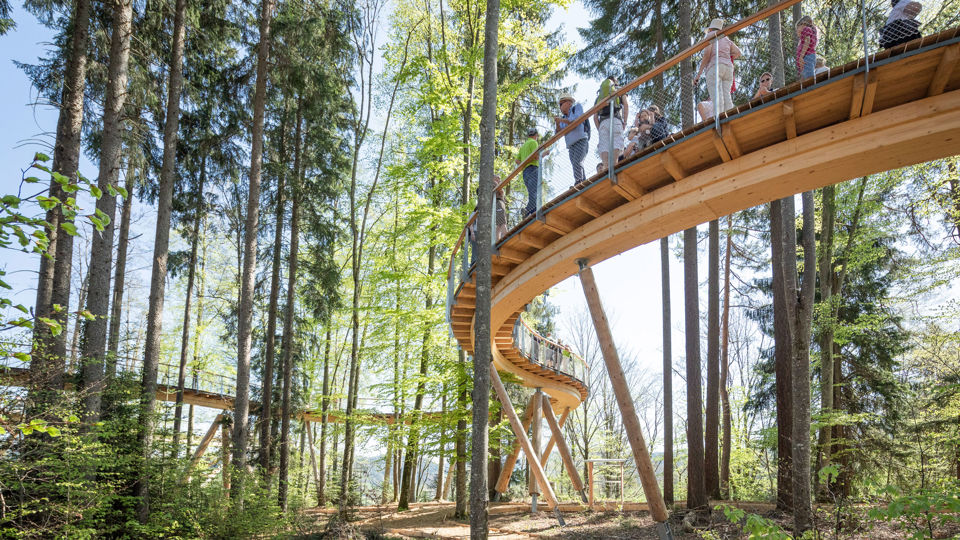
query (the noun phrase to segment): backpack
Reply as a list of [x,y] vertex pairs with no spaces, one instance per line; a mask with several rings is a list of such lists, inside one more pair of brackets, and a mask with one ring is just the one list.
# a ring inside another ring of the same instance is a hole
[[[596,105],[604,99],[616,91],[611,80],[608,78],[603,81],[598,91],[598,95],[595,101],[594,105]],[[621,118],[622,102],[619,96],[613,100],[614,116],[618,118]],[[598,111],[598,116],[602,119],[609,117],[609,105]]]
[[591,138],[591,128],[590,124],[589,119],[588,120],[584,120],[583,124],[583,128],[585,132],[586,136],[588,140]]

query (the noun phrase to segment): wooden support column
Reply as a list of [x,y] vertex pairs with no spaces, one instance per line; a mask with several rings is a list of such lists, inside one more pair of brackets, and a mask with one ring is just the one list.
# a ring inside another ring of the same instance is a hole
[[[531,435],[531,446],[534,454],[538,459],[541,455],[541,448],[540,444],[542,419],[541,420],[542,398],[543,394],[541,389],[537,388],[532,398]],[[537,513],[537,499],[540,494],[537,478],[533,471],[532,465],[530,468],[530,475],[528,479],[529,493],[531,497],[531,513]]]
[[[575,490],[579,492],[584,503],[587,503],[584,486],[579,474],[573,461],[570,450],[563,436],[558,422],[553,412],[549,399],[544,394],[543,399],[543,413],[551,430],[563,463],[567,471]],[[545,459],[542,463],[546,463]]]
[[617,352],[592,271],[588,266],[586,259],[578,259],[580,269],[579,276],[597,334],[605,364],[621,413],[624,427],[633,452],[634,458],[652,517],[659,523],[667,522],[668,516],[648,450],[643,437],[639,419],[635,409],[632,397]]
[[559,510],[558,501],[552,488],[548,482],[544,471],[539,460],[539,456],[535,453],[518,416],[514,409],[504,386],[495,367],[491,363],[490,368],[491,382],[503,406],[503,412],[508,418],[526,456],[530,466],[542,488],[543,494],[558,520],[560,525],[564,526],[565,522]]
[[[499,498],[499,495],[506,492],[508,488],[511,475],[518,459],[521,448],[519,437],[514,443],[511,451],[504,464],[499,477],[495,486],[496,495],[495,500]],[[523,432],[526,433],[530,425],[534,398],[532,395],[526,407],[522,423]]]

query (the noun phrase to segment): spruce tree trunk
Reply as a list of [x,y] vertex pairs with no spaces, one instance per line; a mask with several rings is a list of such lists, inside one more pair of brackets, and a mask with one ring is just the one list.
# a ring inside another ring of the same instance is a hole
[[132,153],[128,158],[129,162],[124,185],[127,195],[123,200],[117,252],[117,259],[114,277],[109,326],[109,331],[106,367],[106,376],[108,380],[114,377],[116,373],[117,356],[119,352],[119,343],[122,307],[125,278],[131,216],[135,171],[133,164],[134,159]]
[[278,500],[283,512],[287,511],[290,441],[291,394],[292,386],[295,308],[296,302],[296,285],[299,241],[300,193],[301,178],[299,178],[301,162],[301,129],[302,121],[301,106],[298,101],[295,136],[295,159],[291,189],[292,204],[288,266],[287,303],[285,311],[285,320],[282,340],[283,372],[281,416],[281,447],[278,494]]
[[281,133],[279,145],[280,160],[282,165],[278,173],[277,198],[276,203],[274,237],[270,293],[269,298],[267,328],[265,338],[265,356],[261,396],[260,433],[260,467],[267,489],[271,487],[271,464],[273,387],[277,317],[280,282],[282,242],[283,234],[285,202],[285,166],[287,162],[286,143],[286,120],[287,112],[285,108],[281,122]]
[[322,507],[325,506],[326,477],[325,464],[326,466],[326,445],[329,404],[329,362],[331,343],[331,331],[328,323],[325,342],[324,361],[321,404],[321,422],[319,470],[318,499],[318,506]]
[[699,290],[697,256],[697,229],[693,227],[684,231],[684,277],[685,311],[686,373],[687,399],[687,434],[688,456],[688,482],[687,507],[691,509],[704,509],[708,503],[705,488],[704,469],[695,465],[704,462],[702,407],[699,320]]
[[172,447],[172,455],[176,458],[179,454],[179,441],[186,375],[187,360],[190,346],[190,314],[193,289],[196,273],[202,216],[203,212],[202,204],[206,174],[206,167],[207,155],[202,155],[201,160],[201,167],[199,180],[194,203],[194,224],[190,255],[183,316],[183,325],[181,337],[181,348],[178,369],[177,389],[174,416],[174,421]]
[[132,30],[132,0],[115,0],[112,11],[112,28],[107,91],[104,103],[103,127],[98,182],[102,194],[96,208],[111,219],[100,234],[94,234],[91,247],[90,277],[86,308],[95,318],[91,320],[85,320],[81,345],[84,395],[84,425],[92,425],[100,420],[101,397],[104,386],[104,364],[106,355],[108,316],[110,297],[110,272],[112,265],[116,196],[110,193],[116,188],[121,165],[122,135],[122,112],[125,102],[129,55]]
[[[821,364],[821,414],[829,415],[833,408],[833,374],[834,370],[833,345],[834,332],[833,307],[833,266],[835,211],[836,204],[835,195],[835,186],[825,186],[821,191],[821,220],[819,273],[820,293],[821,302],[828,306],[827,312],[832,316],[823,320],[819,341]],[[820,429],[819,439],[820,457],[818,461],[817,471],[831,464],[832,426],[827,425]]]
[[708,225],[708,300],[707,329],[707,378],[705,430],[705,452],[704,472],[705,488],[708,496],[714,499],[720,499],[719,464],[719,421],[720,377],[719,280],[719,220],[711,220]]
[[[795,239],[791,250],[787,231],[784,230],[783,209],[784,199],[770,202],[770,222],[773,310],[775,353],[776,411],[777,437],[777,508],[783,511],[792,511],[793,505],[792,476],[792,396],[790,352],[792,348],[786,316],[786,300],[784,296],[783,271],[784,262],[788,260],[795,262]],[[785,250],[794,255],[784,255]],[[789,223],[789,228],[793,227],[792,219]]]
[[484,35],[483,96],[480,130],[480,150],[477,231],[479,239],[476,276],[477,290],[474,337],[474,350],[473,369],[474,381],[472,397],[473,409],[470,496],[470,522],[471,540],[485,540],[488,535],[488,496],[486,466],[488,443],[488,424],[491,369],[495,369],[492,363],[490,314],[492,298],[492,246],[490,241],[492,233],[494,177],[495,137],[497,113],[497,95],[498,23],[500,15],[500,0],[487,0]]
[[155,427],[154,411],[155,407],[165,286],[166,282],[170,223],[175,175],[177,142],[180,111],[180,99],[183,80],[183,58],[185,42],[185,19],[186,0],[177,0],[175,10],[171,52],[169,81],[164,130],[163,158],[159,181],[158,206],[154,247],[153,263],[147,320],[146,341],[142,377],[138,440],[144,462],[141,466],[140,476],[134,488],[134,494],[140,501],[138,516],[141,523],[146,523],[149,516],[149,472],[146,467],[146,461],[150,459],[153,434]]
[[[261,5],[255,88],[253,103],[253,123],[251,129],[251,162],[246,217],[244,227],[243,256],[237,336],[238,340],[237,385],[232,436],[233,466],[241,471],[245,470],[247,445],[249,433],[250,365],[253,302],[256,267],[263,141],[263,133],[267,75],[270,45],[270,27],[274,0],[262,0]],[[242,505],[242,476],[238,476],[231,486],[232,496]]]
[[[46,213],[45,219],[49,224],[46,234],[49,242],[47,253],[55,258],[41,257],[35,307],[34,341],[30,367],[30,394],[27,401],[38,411],[43,411],[62,389],[64,381],[64,363],[66,356],[66,316],[69,309],[69,293],[73,243],[72,237],[61,228],[65,220],[61,207],[57,206]],[[81,133],[84,105],[84,95],[91,0],[75,0],[63,81],[62,98],[55,142],[52,169],[74,182],[77,178],[81,145]],[[40,321],[40,317],[52,318],[59,323],[63,331],[55,337],[48,326]],[[64,200],[65,194],[59,183],[51,179],[49,195]],[[54,305],[60,305],[63,309],[54,313]]]
[[719,388],[722,412],[722,445],[720,469],[720,498],[724,500],[730,500],[730,460],[732,447],[731,422],[731,409],[727,385],[729,373],[729,327],[731,260],[732,246],[732,216],[728,215],[725,252],[723,300],[723,307],[721,325],[721,359]]
[[667,505],[672,505],[675,499],[674,490],[673,433],[673,401],[672,378],[672,333],[669,262],[669,237],[662,237],[660,241],[661,271],[662,285],[662,347],[663,351],[664,423],[664,452],[663,457],[664,491],[664,500]]
[[[810,449],[810,380],[809,345],[814,296],[814,281],[816,277],[816,258],[814,228],[814,205],[812,192],[806,192],[802,194],[803,210],[802,246],[804,251],[804,265],[803,274],[799,283],[796,271],[796,256],[788,262],[789,250],[783,250],[784,259],[782,266],[784,295],[786,299],[786,318],[792,340],[790,344],[793,418],[792,427],[793,454],[792,487],[794,514],[794,530],[798,534],[811,528],[813,524],[811,496]],[[784,230],[793,229],[795,220],[793,197],[785,199],[782,209]],[[795,245],[795,231],[793,235],[786,235],[789,241],[792,236]]]

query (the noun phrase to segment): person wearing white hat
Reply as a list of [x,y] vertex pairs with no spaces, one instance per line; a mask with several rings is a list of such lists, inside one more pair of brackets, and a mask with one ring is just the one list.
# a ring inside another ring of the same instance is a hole
[[[733,61],[743,55],[741,51],[727,36],[721,36],[716,46],[711,42],[710,46],[706,47],[697,73],[693,81],[695,86],[702,74],[706,72],[707,88],[715,113],[718,114],[733,107],[731,92],[733,86],[734,66]],[[712,20],[709,26],[705,29],[706,33],[704,39],[709,38],[721,30],[725,22],[721,19],[717,18]]]
[[589,122],[581,118],[583,114],[583,108],[572,95],[565,93],[559,97],[559,105],[562,115],[554,118],[557,132],[571,124],[578,124],[574,128],[567,132],[564,136],[574,176],[574,186],[584,183],[586,179],[583,163],[588,150],[589,130]]

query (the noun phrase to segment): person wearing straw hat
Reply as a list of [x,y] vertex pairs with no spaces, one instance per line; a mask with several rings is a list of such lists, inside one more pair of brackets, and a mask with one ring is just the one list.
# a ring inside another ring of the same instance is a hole
[[562,116],[555,117],[556,130],[560,131],[572,123],[577,125],[563,136],[564,137],[573,171],[574,181],[574,187],[584,183],[586,179],[583,163],[588,150],[589,130],[589,121],[579,120],[583,113],[583,108],[570,93],[565,93],[559,97],[559,106]]
[[[701,76],[705,71],[707,82],[707,89],[716,115],[733,107],[731,92],[733,87],[734,69],[733,61],[742,55],[741,51],[727,36],[721,36],[717,45],[712,44],[704,49],[703,56],[697,73],[693,81],[695,86]],[[716,17],[705,30],[705,40],[719,32],[724,27],[724,21]]]
[[[539,184],[539,164],[537,160],[534,160],[523,169],[522,173],[524,184],[528,193],[528,202],[525,208],[523,217],[525,218],[537,211],[537,199]],[[530,157],[535,154],[539,146],[538,140],[539,134],[536,127],[530,127],[527,132],[528,138],[520,148],[516,164],[520,165]]]

